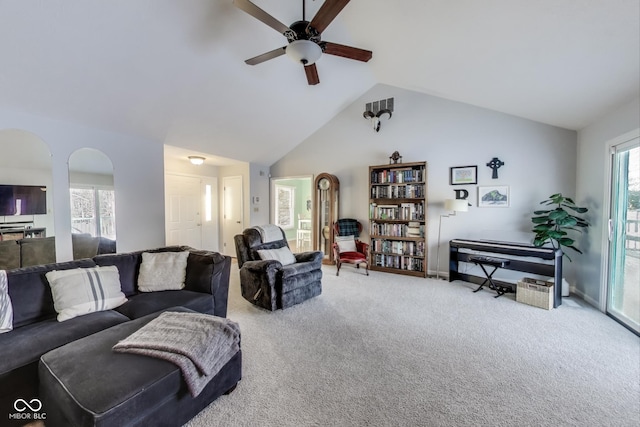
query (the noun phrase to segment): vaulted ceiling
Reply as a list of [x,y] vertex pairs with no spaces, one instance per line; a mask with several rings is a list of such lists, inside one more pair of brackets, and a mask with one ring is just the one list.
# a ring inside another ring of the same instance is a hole
[[[640,2],[636,0],[352,0],[324,32],[322,39],[372,50],[374,58],[366,64],[324,54],[317,64],[321,84],[308,87],[302,67],[283,56],[255,66],[245,65],[244,60],[287,44],[282,35],[235,7],[231,0],[0,0],[0,106],[138,136],[167,144],[244,161],[271,165],[377,83],[381,83],[455,100],[570,129],[580,129],[608,111],[638,95],[640,84]],[[302,0],[252,0],[287,26],[302,17]],[[314,15],[323,1],[307,0],[307,19]]]

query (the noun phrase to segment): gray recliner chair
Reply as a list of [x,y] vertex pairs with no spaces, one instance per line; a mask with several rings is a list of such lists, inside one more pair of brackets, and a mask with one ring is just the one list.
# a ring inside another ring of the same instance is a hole
[[[289,307],[321,294],[322,263],[323,253],[318,251],[291,254],[285,235],[281,228],[270,225],[271,235],[265,238],[264,227],[246,228],[242,234],[234,237],[240,274],[242,296],[251,303],[272,311]],[[288,259],[279,260],[277,256],[273,259],[263,259],[267,254],[279,253],[287,255]]]

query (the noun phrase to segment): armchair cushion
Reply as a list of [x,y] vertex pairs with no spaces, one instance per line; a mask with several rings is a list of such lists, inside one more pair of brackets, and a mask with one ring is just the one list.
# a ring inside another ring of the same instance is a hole
[[357,252],[355,238],[352,234],[348,236],[335,236],[335,241],[338,246],[340,253],[349,252]]
[[313,271],[321,269],[321,262],[313,262],[303,262],[295,263],[290,265],[282,266],[281,269],[282,278],[285,279],[297,275],[299,275]]
[[341,252],[340,254],[340,258],[341,262],[347,262],[351,260],[365,260],[366,258],[364,254],[359,252],[351,251],[349,252]]
[[261,249],[257,251],[260,259],[265,260],[277,260],[284,266],[296,263],[296,259],[291,251],[288,247],[285,246],[277,249]]
[[295,254],[296,260],[297,263],[304,262],[315,262],[319,269],[322,264],[323,257],[323,253],[319,251],[313,251],[300,253]]

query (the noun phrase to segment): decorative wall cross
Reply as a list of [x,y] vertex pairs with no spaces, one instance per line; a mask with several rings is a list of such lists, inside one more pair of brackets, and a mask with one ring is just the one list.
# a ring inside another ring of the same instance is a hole
[[498,169],[505,164],[504,162],[500,160],[496,157],[494,157],[490,162],[485,165],[487,166],[493,170],[492,177],[492,179],[497,179],[498,177]]

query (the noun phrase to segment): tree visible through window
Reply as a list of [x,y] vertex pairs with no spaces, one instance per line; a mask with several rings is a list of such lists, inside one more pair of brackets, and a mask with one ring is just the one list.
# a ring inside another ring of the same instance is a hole
[[293,228],[294,224],[293,222],[294,210],[293,202],[294,200],[294,187],[276,185],[276,225],[277,225],[284,229]]
[[94,187],[87,187],[83,188],[70,188],[72,228],[72,232],[77,233],[87,233],[94,237],[104,237],[115,240],[115,195],[113,189],[102,189]]

